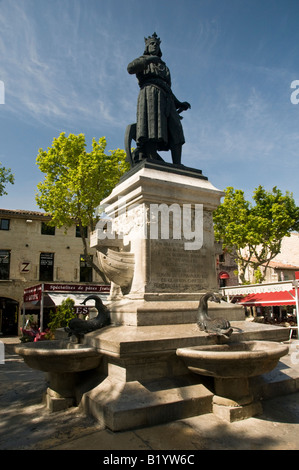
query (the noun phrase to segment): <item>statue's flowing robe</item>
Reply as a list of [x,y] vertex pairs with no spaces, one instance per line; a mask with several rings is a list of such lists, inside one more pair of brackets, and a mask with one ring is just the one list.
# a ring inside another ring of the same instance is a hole
[[165,63],[161,59],[158,64],[150,63],[144,67],[145,56],[141,56],[140,58],[136,59],[128,65],[128,69],[129,73],[135,73],[140,87],[140,91],[137,104],[137,118],[136,141],[139,145],[148,140],[151,140],[158,143],[158,150],[167,150],[174,145],[183,145],[185,141],[179,114],[176,109],[178,102],[171,90],[171,81],[170,72]]

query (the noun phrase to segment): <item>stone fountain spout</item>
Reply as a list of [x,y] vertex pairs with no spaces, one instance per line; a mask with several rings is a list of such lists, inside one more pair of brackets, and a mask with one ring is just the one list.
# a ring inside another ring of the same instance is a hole
[[219,297],[213,292],[208,292],[201,297],[198,308],[198,319],[197,324],[202,331],[204,331],[210,335],[216,335],[217,339],[223,339],[228,340],[232,334],[233,330],[229,321],[225,318],[221,318],[211,319],[208,314],[208,300],[210,299],[215,302],[220,303],[221,301]]
[[94,318],[90,320],[84,320],[77,318],[72,319],[69,323],[69,326],[64,329],[68,334],[69,337],[73,335],[76,336],[79,342],[85,334],[99,329],[110,324],[110,316],[108,308],[103,304],[102,300],[98,296],[94,295],[90,295],[81,303],[85,305],[88,300],[95,300],[95,307],[98,311],[98,315]]

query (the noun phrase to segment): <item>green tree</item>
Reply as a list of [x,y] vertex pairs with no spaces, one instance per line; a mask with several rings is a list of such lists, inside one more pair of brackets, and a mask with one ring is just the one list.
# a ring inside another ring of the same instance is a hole
[[75,135],[70,133],[67,138],[63,131],[58,138],[54,138],[52,146],[46,150],[40,149],[37,158],[37,164],[39,168],[45,175],[44,181],[37,185],[38,192],[36,196],[37,205],[51,215],[51,224],[58,227],[66,227],[66,230],[76,223],[79,227],[83,245],[85,260],[91,267],[105,279],[104,275],[98,267],[92,260],[85,237],[85,227],[89,227],[90,232],[94,230],[99,217],[96,210],[102,199],[108,196],[119,180],[123,173],[129,169],[129,164],[125,162],[125,151],[120,149],[109,151],[108,156],[105,152],[107,143],[105,137],[101,137],[98,141],[92,139],[92,150],[87,152],[84,134]]
[[50,331],[48,335],[48,339],[53,339],[54,335],[56,329],[60,328],[64,328],[68,326],[70,320],[76,317],[74,310],[75,303],[73,299],[67,298],[66,300],[62,301],[61,305],[57,307],[55,312],[51,311],[50,316],[50,322],[48,323],[48,327]]
[[7,193],[5,189],[5,187],[7,183],[14,184],[14,176],[11,172],[11,170],[10,168],[6,168],[3,166],[1,166],[1,161],[0,163],[0,196],[6,195]]
[[[266,191],[261,185],[254,190],[253,198],[254,204],[246,201],[242,190],[236,190],[232,187],[226,188],[224,200],[214,213],[214,221],[215,239],[222,242],[224,250],[236,255],[236,261],[239,267],[239,275],[242,283],[246,283],[245,272],[247,267],[251,266],[254,270],[256,279],[260,282],[264,280],[270,261],[280,252],[282,239],[287,236],[293,231],[299,231],[299,209],[296,205],[292,195],[288,190],[284,196],[276,186],[270,191]],[[265,268],[262,276],[260,269],[261,265]]]

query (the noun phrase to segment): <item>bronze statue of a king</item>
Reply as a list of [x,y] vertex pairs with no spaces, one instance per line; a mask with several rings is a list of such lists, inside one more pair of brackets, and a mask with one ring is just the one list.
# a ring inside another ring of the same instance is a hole
[[[179,101],[173,93],[171,89],[171,79],[170,72],[166,64],[161,58],[162,54],[160,46],[161,42],[159,38],[156,33],[145,39],[145,50],[142,56],[132,61],[128,66],[128,72],[136,75],[140,89],[137,105],[137,123],[128,126],[126,132],[125,142],[127,157],[132,166],[140,161],[144,159],[158,160],[163,161],[158,152],[170,150],[173,164],[181,165],[182,146],[185,142],[180,113],[191,107],[189,103]],[[131,141],[133,138],[136,142],[137,146],[132,155],[131,153]]]

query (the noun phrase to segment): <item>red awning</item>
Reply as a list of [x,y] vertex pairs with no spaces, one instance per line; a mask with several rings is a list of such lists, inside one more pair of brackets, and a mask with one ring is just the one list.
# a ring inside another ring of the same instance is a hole
[[289,291],[271,292],[250,294],[248,295],[238,302],[240,305],[247,306],[275,306],[292,305],[296,305],[295,296],[295,289]]
[[221,271],[219,274],[219,279],[229,279],[230,277],[228,273],[224,271]]

